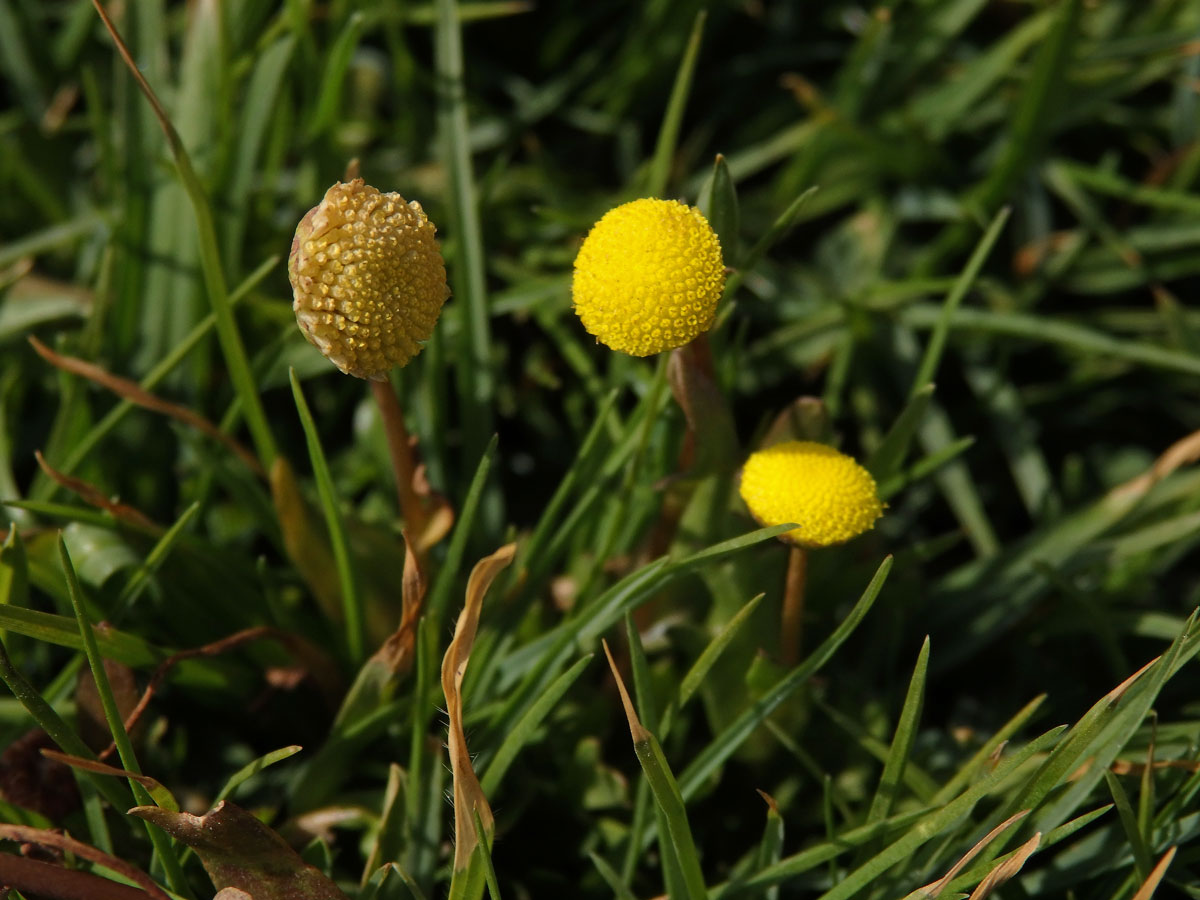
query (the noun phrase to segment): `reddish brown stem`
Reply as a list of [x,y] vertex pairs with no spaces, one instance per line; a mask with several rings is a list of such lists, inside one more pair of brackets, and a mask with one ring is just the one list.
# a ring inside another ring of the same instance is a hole
[[804,547],[794,546],[790,548],[783,603],[781,622],[781,660],[785,666],[790,667],[796,664],[800,659],[807,567],[807,551]]
[[428,523],[428,516],[424,505],[414,486],[414,477],[416,466],[410,437],[404,422],[402,407],[389,381],[372,381],[371,386],[382,418],[396,480],[400,509],[408,534],[413,538],[415,546],[421,548]]
[[79,870],[72,870],[53,864],[0,853],[0,883],[9,888],[15,888],[24,894],[64,900],[142,900],[149,900],[151,895],[141,889],[129,886]]

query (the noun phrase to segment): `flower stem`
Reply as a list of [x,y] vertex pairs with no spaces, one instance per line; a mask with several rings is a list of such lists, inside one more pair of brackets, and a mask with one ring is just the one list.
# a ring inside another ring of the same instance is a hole
[[781,660],[786,667],[794,666],[799,660],[800,655],[807,569],[807,558],[808,552],[804,547],[794,546],[790,548],[781,621]]
[[428,524],[428,518],[423,502],[414,487],[414,475],[416,467],[410,436],[405,425],[402,408],[394,390],[389,381],[371,381],[371,387],[381,414],[397,485],[399,503],[406,530],[413,537],[414,545],[423,556],[423,540]]

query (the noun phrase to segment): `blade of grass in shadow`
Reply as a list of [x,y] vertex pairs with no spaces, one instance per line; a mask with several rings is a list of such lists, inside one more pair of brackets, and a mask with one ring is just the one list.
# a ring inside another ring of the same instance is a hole
[[615,900],[638,900],[635,896],[622,881],[620,875],[601,857],[595,851],[589,851],[589,856],[601,877],[613,892]]
[[300,745],[291,745],[272,751],[257,758],[244,766],[231,776],[215,797],[212,805],[216,806],[223,800],[231,796],[235,790],[252,777],[271,765],[289,758],[302,750]]
[[688,822],[683,797],[656,738],[642,726],[624,685],[607,643],[602,643],[621,697],[630,729],[636,755],[649,783],[658,807],[662,811],[668,834],[682,878],[684,892],[671,898],[703,898],[707,895],[699,860]]
[[[471,138],[468,124],[461,34],[457,0],[436,0],[436,68],[439,85],[438,106],[440,137],[444,158],[448,163],[453,209],[452,223],[457,236],[457,251],[453,258],[456,305],[462,318],[460,336],[463,346],[454,349],[464,437],[463,452],[466,459],[475,459],[481,454],[492,431],[492,398],[494,386],[491,370],[490,326],[487,303],[484,250],[471,157]],[[496,493],[493,508],[488,510],[487,520],[501,521],[499,497]]]
[[232,382],[262,465],[269,471],[277,450],[258,392],[230,304],[219,252],[211,207],[204,187],[194,169],[182,142],[149,84],[141,74],[129,51],[99,0],[92,0],[119,53],[151,106],[165,135],[183,185],[190,199],[196,221],[202,269],[215,320],[215,326]]
[[595,655],[589,654],[580,659],[569,669],[557,678],[506,734],[503,741],[484,769],[481,784],[484,794],[493,796],[505,773],[520,751],[530,740],[545,717],[572,686]]
[[360,10],[350,15],[325,58],[324,68],[320,81],[320,92],[309,119],[307,130],[309,139],[313,140],[327,130],[333,123],[345,91],[344,83],[351,60],[360,40],[365,22],[365,14]]
[[[695,895],[689,890],[677,846],[671,838],[671,826],[666,809],[658,799],[658,790],[648,776],[645,780],[646,788],[643,792],[639,783],[638,799],[648,804],[655,798],[652,808],[658,825],[658,849],[665,891],[669,898],[687,898]],[[653,719],[657,716],[649,670],[640,636],[630,614],[625,613],[625,630],[638,707],[642,709],[642,716]],[[619,688],[624,701],[624,687],[622,683]],[[605,642],[606,655],[609,648]],[[609,661],[612,666],[612,659],[610,654]],[[616,677],[615,665],[613,670]]]
[[684,707],[699,688],[710,670],[722,653],[729,645],[743,626],[756,610],[765,595],[758,594],[743,606],[712,639],[681,680],[678,691],[678,708]]
[[912,393],[900,414],[879,445],[866,460],[865,466],[878,482],[883,482],[898,473],[935,390],[934,384],[929,382]]
[[143,562],[129,578],[113,606],[113,612],[109,617],[113,622],[117,621],[132,607],[179,539],[201,509],[198,501],[191,504],[178,519],[163,535],[147,555]]
[[708,778],[781,703],[803,684],[828,661],[866,616],[882,588],[892,565],[892,556],[887,556],[881,564],[852,610],[828,638],[801,663],[785,675],[759,699],[742,713],[711,742],[685,769],[679,780],[680,791],[685,799],[693,795]]
[[889,817],[895,803],[917,732],[923,703],[930,647],[930,641],[927,635],[921,648],[892,741],[891,749],[865,821],[866,825]]
[[[74,442],[66,459],[55,467],[62,473],[71,474],[95,448],[137,405],[123,398],[78,441]],[[143,390],[151,391],[167,377],[200,343],[215,326],[216,318],[215,313],[208,313],[177,346],[148,372],[138,383]],[[279,261],[278,255],[267,259],[230,294],[229,303],[231,308],[239,302],[267,276]],[[48,479],[36,485],[31,494],[33,500],[49,500],[59,485]]]
[[959,770],[930,800],[932,806],[942,805],[960,793],[966,786],[990,761],[1004,744],[1032,718],[1046,699],[1047,695],[1043,694],[1036,697],[1028,703],[977,750],[976,752]]
[[696,569],[700,566],[776,536],[789,529],[787,525],[757,530],[718,544],[679,560],[662,557],[630,574],[604,592],[577,615],[537,640],[539,653],[529,662],[528,670],[505,704],[492,719],[499,722],[511,721],[529,705],[531,696],[541,691],[570,656],[575,645],[587,647],[629,610],[644,602],[666,583]]
[[[81,590],[65,543],[60,533],[58,540],[59,555],[84,648],[107,723],[124,769],[131,773],[142,775],[141,770],[112,691],[92,626],[84,611]],[[169,836],[156,827],[146,822],[146,830],[173,890],[184,897],[193,896]],[[131,778],[128,783],[138,805],[153,805],[155,800],[140,782]]]
[[1123,829],[1133,855],[1138,876],[1143,880],[1149,876],[1153,863],[1150,850],[1138,826],[1137,819],[1127,794],[1117,777],[1110,771],[1106,770],[1103,774],[1105,782],[1112,797]]
[[[72,756],[87,759],[95,759],[95,755],[75,732],[58,714],[45,699],[25,678],[13,663],[4,644],[0,642],[0,679],[38,725],[62,751]],[[92,787],[116,809],[128,809],[132,801],[131,795],[112,779],[89,775],[85,776]]]
[[708,220],[719,239],[725,266],[735,267],[738,259],[738,240],[740,228],[740,218],[737,191],[725,157],[717,153],[713,169],[701,190],[696,205]]
[[[754,867],[756,871],[761,871],[780,862],[785,832],[785,826],[777,804],[773,797],[760,790],[758,792],[767,806],[767,813],[763,836],[757,851]],[[779,886],[772,886],[763,893],[764,900],[779,900]]]
[[[1144,342],[1120,339],[1091,328],[1051,317],[1030,315],[1017,312],[998,312],[980,309],[958,309],[952,321],[953,328],[1023,339],[1043,343],[1053,343],[1078,352],[1136,363],[1159,369],[1193,375],[1200,374],[1200,360],[1187,354]],[[913,304],[900,313],[901,322],[921,330],[934,326],[940,314],[928,304]]]
[[364,659],[365,623],[354,570],[336,490],[320,440],[319,434],[293,367],[289,372],[294,400],[304,433],[338,574],[344,619],[345,643],[349,659],[355,667]]
[[680,128],[689,95],[697,61],[707,13],[702,9],[696,16],[678,70],[662,123],[646,182],[646,195],[652,197],[661,197],[666,189],[670,174],[671,163],[677,146]]
[[879,853],[850,873],[832,889],[821,895],[820,900],[844,900],[855,895],[897,862],[907,857],[967,813],[980,799],[989,793],[1032,757],[1055,744],[1066,726],[1049,731],[1003,760],[991,773],[957,798],[938,810],[927,815],[905,831],[903,835]]
[[[1031,73],[1016,104],[1006,140],[996,163],[990,167],[987,177],[969,193],[964,203],[984,217],[1005,200],[1034,160],[1040,155],[1056,118],[1056,101],[1063,92],[1066,81],[1064,77],[1078,33],[1078,23],[1082,0],[1065,0],[1059,6],[1057,19],[1044,41],[1039,45]],[[920,274],[936,270],[941,261],[952,255],[968,240],[972,224],[961,220],[946,229],[932,244],[916,268]]]
[[952,289],[945,299],[939,319],[929,337],[927,345],[910,388],[909,397],[910,402],[931,382],[941,359],[954,314],[975,281],[1006,223],[1012,210],[1005,206],[994,216]]

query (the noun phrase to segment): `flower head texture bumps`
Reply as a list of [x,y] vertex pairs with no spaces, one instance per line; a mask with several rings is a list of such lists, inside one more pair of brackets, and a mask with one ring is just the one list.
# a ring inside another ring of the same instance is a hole
[[320,204],[306,214],[297,228],[289,259],[289,276],[294,290],[294,309],[299,326],[309,340],[344,373],[367,379],[384,380],[389,369],[407,364],[430,337],[448,293],[444,262],[435,237],[435,228],[417,202],[407,202],[397,193],[382,193],[358,179],[335,184],[327,191]]
[[771,446],[752,454],[744,465],[739,492],[753,516],[765,526],[796,523],[798,527],[782,535],[783,539],[803,547],[815,548],[841,544],[870,529],[882,514],[883,507],[873,477],[852,458],[827,445],[805,441],[788,441]]
[[572,291],[575,310],[587,331],[611,349],[637,356],[646,356],[685,345],[711,327],[724,286],[725,272],[719,240],[706,219],[697,209],[675,201],[642,198],[609,210],[593,227],[583,242],[575,261]]

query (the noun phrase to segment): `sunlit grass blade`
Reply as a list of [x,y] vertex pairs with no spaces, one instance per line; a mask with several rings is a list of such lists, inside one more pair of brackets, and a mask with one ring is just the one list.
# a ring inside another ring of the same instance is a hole
[[696,205],[709,221],[720,241],[723,259],[726,266],[736,266],[738,260],[740,220],[737,191],[725,157],[717,153],[710,176],[702,188]]
[[365,629],[364,616],[342,515],[336,490],[320,440],[320,435],[311,413],[294,369],[290,369],[290,377],[294,400],[304,433],[339,579],[345,632],[344,640],[350,661],[356,665],[364,658]]

